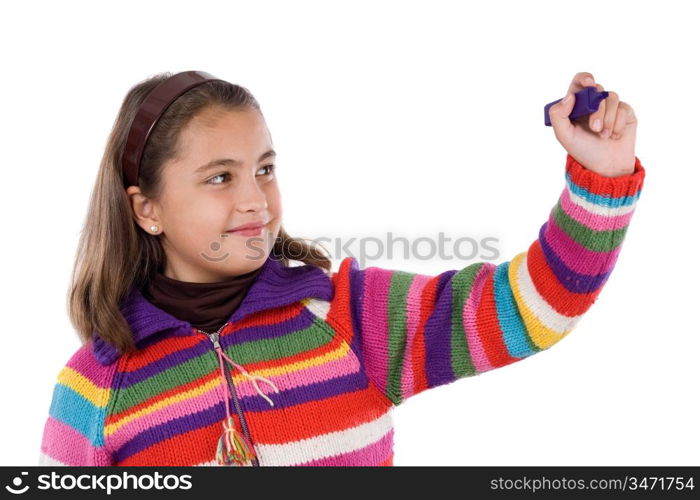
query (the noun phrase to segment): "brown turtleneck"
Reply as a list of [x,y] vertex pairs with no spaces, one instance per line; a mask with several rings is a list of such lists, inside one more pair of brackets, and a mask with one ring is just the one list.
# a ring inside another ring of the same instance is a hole
[[223,282],[205,283],[186,282],[170,278],[159,272],[155,276],[142,291],[145,297],[156,306],[177,318],[188,322],[197,328],[209,333],[217,331],[230,317],[238,307],[262,270],[262,266],[256,270],[232,278]]

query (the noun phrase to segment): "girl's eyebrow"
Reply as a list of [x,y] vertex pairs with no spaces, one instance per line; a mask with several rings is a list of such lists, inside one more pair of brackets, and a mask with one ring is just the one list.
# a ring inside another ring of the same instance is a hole
[[[206,164],[199,167],[195,170],[195,174],[199,174],[209,170],[216,167],[224,165],[237,166],[242,164],[243,162],[239,160],[227,158],[222,158],[220,159],[212,160]],[[271,149],[261,155],[258,161],[259,163],[266,159],[270,157],[276,156],[276,152]]]

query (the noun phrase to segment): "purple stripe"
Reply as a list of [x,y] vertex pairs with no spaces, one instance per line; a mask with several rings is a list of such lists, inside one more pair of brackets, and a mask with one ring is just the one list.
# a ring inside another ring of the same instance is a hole
[[362,371],[350,374],[313,384],[280,391],[280,393],[266,392],[268,396],[274,402],[274,406],[270,406],[268,402],[257,393],[239,399],[246,411],[258,411],[275,410],[309,402],[317,402],[321,400],[351,392],[367,389],[369,385],[366,373]]
[[211,342],[204,336],[202,341],[189,348],[174,352],[162,358],[152,362],[136,370],[123,372],[122,377],[115,377],[115,381],[119,384],[119,388],[123,390],[128,388],[160,373],[168,369],[204,355],[209,351],[214,351],[211,347]]
[[228,320],[235,323],[248,315],[265,310],[290,304],[307,297],[315,297],[324,300],[332,300],[333,290],[330,280],[323,270],[315,266],[308,265],[287,267],[273,255],[269,255],[264,264],[263,270],[251,287],[239,307]]
[[453,269],[440,274],[439,282],[436,288],[437,302],[433,311],[426,323],[424,332],[426,352],[426,371],[429,387],[433,387],[456,380],[451,361],[452,355],[451,343],[452,325],[452,278],[458,271]]
[[196,429],[208,426],[221,421],[225,418],[225,409],[224,402],[223,401],[203,411],[187,415],[156,426],[151,427],[140,433],[120,447],[114,454],[117,462],[120,462],[155,444]]
[[249,327],[225,333],[220,339],[221,346],[225,348],[229,346],[236,345],[259,340],[265,340],[283,337],[292,333],[309,328],[314,322],[316,317],[303,306],[295,316],[273,324],[268,323]]
[[541,227],[539,241],[548,265],[556,276],[558,280],[568,291],[576,293],[589,293],[597,289],[603,285],[610,275],[611,271],[606,272],[596,275],[587,275],[578,273],[568,267],[557,255],[547,242],[544,235],[546,226],[551,222],[547,222]]

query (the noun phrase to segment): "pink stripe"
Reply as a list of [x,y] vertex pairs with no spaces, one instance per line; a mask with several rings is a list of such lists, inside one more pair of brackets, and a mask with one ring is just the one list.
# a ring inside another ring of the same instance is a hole
[[634,210],[626,214],[615,216],[608,216],[598,215],[588,211],[579,205],[575,204],[571,198],[569,189],[565,188],[563,193],[560,198],[561,205],[564,212],[576,221],[590,229],[597,231],[603,231],[620,229],[628,225],[633,214]]
[[414,338],[419,324],[420,318],[421,296],[426,284],[430,281],[431,277],[426,275],[416,274],[409,288],[406,305],[406,317],[407,335],[405,353],[402,367],[401,388],[404,399],[413,395],[414,381],[413,364]]
[[388,340],[389,336],[388,325],[388,306],[390,286],[393,271],[386,269],[372,267],[365,269],[363,297],[362,326],[362,348],[367,374],[377,385],[382,391],[386,391],[388,376]]
[[597,252],[589,250],[579,244],[566,234],[556,223],[551,213],[546,227],[544,232],[546,241],[562,261],[571,269],[578,273],[588,275],[594,275],[610,271],[614,266],[622,245],[609,252]]
[[321,459],[317,459],[300,464],[298,466],[375,466],[387,460],[392,453],[394,432],[392,428],[391,430],[376,442],[357,450]]
[[68,424],[49,416],[46,422],[40,451],[51,458],[69,466],[85,466],[89,465],[106,466],[113,464],[104,447],[96,447],[92,445],[89,439]]
[[[210,408],[223,400],[222,384],[218,385],[198,396],[192,397],[166,406],[144,416],[133,420],[119,428],[116,432],[108,437],[109,445],[115,449],[125,444],[144,430],[144,420],[151,426],[156,426],[181,417]],[[281,391],[357,372],[360,368],[359,362],[355,356],[349,354],[334,361],[322,365],[311,367],[292,373],[285,373],[275,376],[265,377],[272,381]],[[250,381],[246,380],[235,385],[238,396],[255,396],[260,397]],[[274,403],[276,394],[273,389],[263,382],[258,382],[261,389]]]
[[117,369],[116,363],[108,367],[100,364],[98,362],[88,346],[82,346],[69,360],[66,364],[66,366],[81,374],[96,385],[99,388],[107,388],[103,385],[103,381],[111,379],[111,373]]
[[140,433],[144,432],[146,425],[152,427],[186,415],[205,410],[217,404],[223,400],[223,389],[220,382],[218,385],[198,396],[191,398],[166,406],[144,416],[137,418],[122,426],[115,432],[106,438],[111,448],[117,449],[123,446]]
[[493,274],[496,266],[490,263],[484,263],[474,280],[473,285],[463,309],[463,320],[469,349],[477,374],[494,368],[489,361],[477,332],[477,323],[476,319],[478,307],[480,303],[482,292],[487,279]]
[[[263,375],[273,382],[281,391],[287,389],[293,389],[301,386],[305,386],[350,374],[359,372],[361,367],[357,358],[349,349],[346,354],[338,359],[319,365],[305,368],[301,370],[285,372],[279,375],[273,376]],[[236,384],[237,394],[245,396],[260,396],[250,381],[247,379]],[[258,385],[265,394],[274,402],[275,398],[275,393],[274,389],[264,382],[258,381]],[[248,371],[253,375],[255,373]]]

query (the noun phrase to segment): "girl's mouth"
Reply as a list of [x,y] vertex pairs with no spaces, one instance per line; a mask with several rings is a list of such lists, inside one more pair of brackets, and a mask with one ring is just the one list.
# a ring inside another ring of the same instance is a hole
[[227,231],[227,233],[232,234],[243,236],[256,236],[261,234],[262,230],[270,221],[259,220],[259,221],[252,222]]
[[258,227],[244,229],[235,231],[230,231],[229,233],[231,234],[245,236],[256,236],[261,234],[263,227],[264,226],[256,226]]

